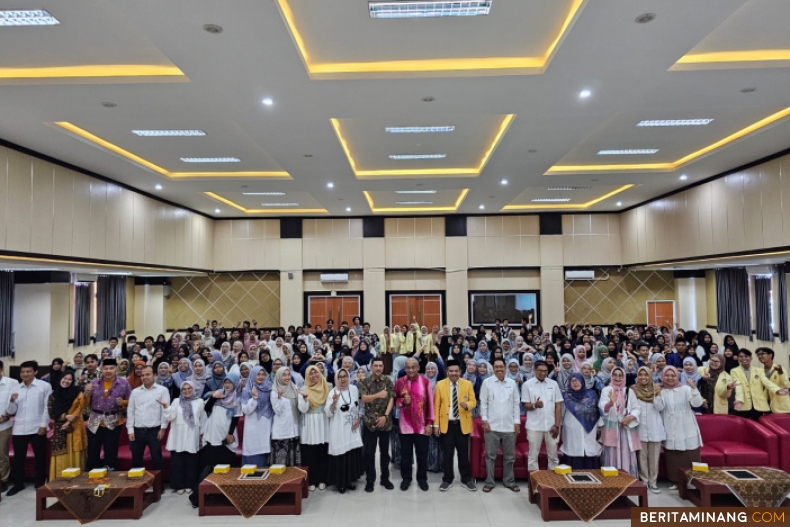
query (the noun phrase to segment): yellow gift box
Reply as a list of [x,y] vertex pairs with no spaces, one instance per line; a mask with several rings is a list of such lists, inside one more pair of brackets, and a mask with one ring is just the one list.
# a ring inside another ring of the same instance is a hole
[[143,477],[145,474],[145,468],[133,468],[128,471],[127,476],[130,478],[136,478]]
[[228,473],[230,470],[230,465],[228,464],[219,464],[214,467],[213,471],[214,473],[223,474]]
[[73,478],[80,475],[81,473],[81,469],[79,468],[68,468],[61,471],[61,477],[66,478]]
[[692,470],[694,471],[705,472],[709,472],[709,467],[707,463],[696,462],[692,462]]
[[600,471],[601,471],[602,475],[608,477],[618,476],[619,475],[619,471],[617,468],[613,467],[601,467]]
[[94,469],[89,472],[89,478],[94,479],[102,478],[106,477],[106,476],[108,472],[107,468],[102,468],[98,469]]
[[555,467],[554,472],[562,475],[569,474],[572,472],[572,468],[568,465],[567,465],[562,464]]
[[257,469],[257,465],[251,464],[246,464],[248,465],[243,465],[240,470],[242,475],[243,474],[253,474],[255,473]]
[[277,464],[275,465],[271,465],[268,471],[272,474],[281,474],[285,472],[286,468],[286,466],[281,464]]

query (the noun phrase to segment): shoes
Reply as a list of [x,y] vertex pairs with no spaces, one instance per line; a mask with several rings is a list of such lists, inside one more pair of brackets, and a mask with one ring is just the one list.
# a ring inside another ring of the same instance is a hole
[[384,487],[384,488],[388,490],[392,490],[394,489],[394,485],[388,480],[384,480],[380,482],[380,485]]
[[346,490],[344,487],[338,487],[338,492],[341,494],[345,494]]
[[427,491],[429,490],[429,486],[427,482],[428,481],[418,481],[418,485],[421,490],[423,491]]
[[461,485],[465,488],[470,491],[476,491],[477,489],[476,485],[474,480],[470,480],[466,482],[461,482],[463,483]]
[[179,489],[177,492],[178,495],[183,495],[185,491],[185,489]]
[[15,495],[25,489],[24,485],[15,485],[7,492],[6,496],[10,497]]
[[662,492],[661,491],[657,484],[654,483],[654,484],[648,486],[649,490],[654,493],[656,494],[660,494]]
[[178,493],[179,491],[179,489],[172,489],[172,491],[170,492],[174,493]]
[[319,488],[317,489],[322,491],[326,489],[326,484],[324,483],[319,483],[318,487]]
[[190,488],[188,488],[184,491],[187,496],[188,496],[192,493],[192,489]]
[[374,490],[374,483],[372,482],[367,482],[365,487],[365,491],[369,493],[372,493]]
[[403,480],[400,485],[400,489],[403,491],[404,491],[408,490],[411,482],[409,481]]
[[356,484],[352,483],[349,483],[346,487],[347,489],[352,491],[356,490],[357,487]]
[[309,485],[308,488],[309,491],[312,492],[316,490],[316,486],[314,485]]
[[668,490],[677,490],[678,488],[678,487],[676,483],[674,483],[669,486]]
[[441,491],[447,491],[453,486],[452,482],[449,482],[443,481],[440,486],[439,489]]

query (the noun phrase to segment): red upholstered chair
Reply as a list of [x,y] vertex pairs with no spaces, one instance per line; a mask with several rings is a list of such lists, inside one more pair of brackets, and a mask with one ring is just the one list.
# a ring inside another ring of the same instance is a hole
[[720,458],[712,451],[717,451],[724,456],[724,466],[735,466],[759,465],[779,468],[779,447],[777,435],[772,431],[752,420],[737,416],[710,414],[696,416],[701,431],[704,447],[704,452],[708,457],[707,461],[704,454],[702,460],[713,466]]
[[[32,446],[29,444],[26,454],[25,465],[25,479],[35,479],[35,459]],[[47,466],[47,470],[49,470],[51,455],[52,438],[53,434],[51,428],[47,434],[46,452]],[[15,457],[15,453],[13,447],[12,435],[9,435],[9,461],[13,470],[13,461]],[[47,477],[49,476],[49,472],[47,472]],[[53,426],[50,423],[50,428]]]
[[786,472],[790,472],[790,414],[771,414],[760,417],[760,423],[777,435],[779,444],[779,468]]

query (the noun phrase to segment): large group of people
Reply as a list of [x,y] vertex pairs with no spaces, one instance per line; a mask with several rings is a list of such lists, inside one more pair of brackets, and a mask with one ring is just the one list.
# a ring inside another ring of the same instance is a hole
[[[36,488],[67,467],[116,469],[122,429],[127,431],[133,466],[143,466],[146,447],[154,469],[162,469],[162,441],[170,454],[172,491],[191,495],[202,476],[216,464],[236,465],[239,444],[242,464],[308,466],[310,491],[334,486],[340,494],[354,489],[364,473],[366,492],[374,492],[376,482],[391,491],[390,464],[400,469],[400,489],[407,490],[415,478],[421,490],[429,490],[427,471],[442,472],[442,492],[454,484],[456,458],[462,487],[477,490],[469,465],[469,438],[477,418],[484,434],[487,477],[482,491],[495,489],[495,461],[501,451],[504,488],[520,491],[513,474],[516,441],[523,423],[529,447],[528,470],[537,470],[540,448],[544,444],[550,470],[562,460],[576,470],[613,466],[642,479],[656,494],[660,454],[663,447],[669,481],[674,482],[679,468],[700,460],[701,437],[694,413],[730,413],[754,420],[769,412],[790,413],[789,380],[769,347],[754,350],[760,365],[752,365],[753,351],[738,347],[729,334],[719,346],[707,331],[696,332],[673,328],[573,325],[555,326],[548,332],[524,319],[517,329],[504,320],[492,327],[466,328],[395,326],[376,334],[356,316],[350,323],[259,330],[255,321],[240,323],[228,330],[214,320],[171,335],[138,339],[124,331],[96,354],[77,353],[70,361],[53,359],[49,373],[39,379],[36,361],[22,362],[19,382],[6,376],[0,361],[0,480],[11,496],[24,489],[24,455],[15,455],[13,467],[8,462],[9,435],[16,453],[34,449]],[[46,445],[51,431],[51,461],[47,467]]]

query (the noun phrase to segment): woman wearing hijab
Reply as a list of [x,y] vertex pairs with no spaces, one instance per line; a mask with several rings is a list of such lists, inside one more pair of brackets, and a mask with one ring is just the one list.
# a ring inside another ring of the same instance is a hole
[[[206,385],[208,399],[205,405],[205,410],[208,416],[203,435],[204,466],[212,467],[218,464],[226,464],[237,466],[235,453],[238,443],[237,425],[241,415],[240,395],[238,390],[239,378],[237,374],[223,374],[224,378],[219,388],[209,392],[211,378]],[[215,366],[219,366],[223,363],[215,363]]]
[[670,490],[677,489],[678,469],[692,466],[692,462],[697,462],[701,461],[700,452],[702,440],[697,421],[692,410],[692,406],[698,407],[702,405],[703,399],[694,382],[690,380],[685,384],[679,383],[680,375],[675,367],[668,366],[663,369],[662,386],[659,393],[663,399],[664,407],[662,414],[667,437],[664,443],[664,454],[667,472],[667,477],[672,483]]
[[271,357],[270,352],[268,347],[262,347],[259,352],[259,365],[262,367],[270,374],[272,373],[273,363]]
[[639,470],[640,478],[651,491],[657,494],[661,491],[656,484],[657,480],[662,443],[667,438],[661,413],[664,408],[660,387],[653,382],[653,374],[648,367],[642,365],[637,372],[636,382],[630,389],[636,397],[640,413],[638,431],[641,448],[639,452]]
[[354,361],[360,366],[368,366],[373,358],[373,354],[370,349],[370,346],[367,341],[364,340],[360,342],[358,350],[354,357]]
[[[680,373],[680,377],[679,382],[681,385],[686,384],[691,380],[695,386],[699,387],[699,383],[701,379],[701,376],[698,370],[697,362],[695,358],[691,356],[686,356],[683,360],[683,369]],[[703,410],[703,406],[693,407],[694,413],[701,414]]]
[[609,357],[609,349],[606,345],[601,345],[597,347],[597,356],[596,360],[592,364],[594,371],[600,371],[602,367],[603,360]]
[[581,365],[588,361],[589,359],[587,355],[587,348],[583,345],[579,345],[574,348],[574,371],[579,372],[581,371]]
[[166,388],[169,392],[174,385],[173,377],[171,373],[170,368],[167,362],[160,362],[157,368],[157,374],[155,379],[155,383]]
[[732,369],[739,366],[737,359],[739,348],[733,336],[731,335],[725,335],[723,342],[723,347],[724,349],[723,354],[725,358],[725,372],[730,373]]
[[205,386],[203,394],[203,398],[208,400],[211,396],[212,393],[223,388],[227,373],[224,364],[220,361],[216,361],[210,365],[211,376],[206,379]]
[[569,353],[564,353],[561,358],[559,367],[557,369],[556,379],[555,379],[559,386],[561,391],[564,392],[568,390],[568,383],[571,375],[575,370],[575,364],[573,356]]
[[281,464],[289,466],[301,466],[301,460],[297,400],[299,396],[295,385],[291,380],[291,371],[289,367],[281,366],[275,373],[270,399],[274,414],[272,426],[272,449],[270,457],[270,464]]
[[82,412],[88,407],[90,400],[82,391],[72,370],[66,369],[60,372],[58,383],[49,397],[47,404],[49,416],[54,422],[52,441],[52,448],[49,479],[53,480],[60,477],[61,471],[67,468],[78,467],[85,471],[86,461],[87,435],[85,429]]
[[325,412],[325,406],[331,387],[320,370],[316,365],[309,365],[306,371],[306,375],[304,391],[298,399],[298,409],[302,415],[301,440],[301,450],[303,464],[309,467],[309,490],[314,491],[315,489],[324,490],[328,479],[328,461],[329,419]]
[[206,425],[207,417],[204,409],[205,405],[203,399],[198,396],[198,391],[192,380],[183,380],[180,386],[179,396],[169,405],[164,406],[164,417],[171,423],[166,448],[171,452],[171,489],[179,494],[190,493],[192,488],[198,484],[199,457],[201,429]]
[[724,414],[728,414],[730,410],[730,399],[735,387],[733,379],[724,369],[725,360],[723,356],[718,354],[714,354],[709,357],[708,365],[704,367],[698,368],[701,378],[697,384],[704,400],[703,407],[704,413]]
[[585,383],[585,389],[590,389],[595,390],[596,394],[600,394],[604,386],[600,379],[596,375],[594,370],[592,366],[589,362],[585,362],[581,368],[581,373]]
[[575,372],[570,375],[569,388],[563,395],[566,410],[563,419],[562,434],[562,451],[564,455],[564,463],[569,465],[575,470],[600,468],[601,447],[596,438],[596,432],[600,422],[600,412],[598,404],[598,397],[594,390],[585,387],[585,380],[581,374]]
[[520,372],[524,381],[528,381],[534,377],[534,355],[526,351],[522,356],[522,363],[519,369]]
[[118,361],[118,365],[116,369],[116,376],[124,378],[128,376],[129,370],[129,365],[130,363],[128,359],[124,358]]
[[663,370],[666,366],[666,357],[660,353],[656,353],[649,358],[653,368],[653,384],[660,386],[662,383],[662,378]]
[[328,466],[328,483],[335,485],[341,494],[345,493],[346,489],[353,490],[357,489],[355,483],[364,471],[362,441],[360,425],[361,421],[360,412],[361,408],[357,387],[351,386],[349,373],[341,368],[337,373],[335,379],[335,388],[330,390],[324,404],[324,410],[329,419],[328,450],[329,457]]
[[205,390],[205,386],[207,381],[212,375],[210,371],[206,368],[205,362],[201,359],[196,359],[192,365],[192,373],[188,379],[192,383],[194,391],[201,398]]
[[260,366],[256,366],[251,371],[249,380],[243,390],[241,396],[241,409],[245,417],[242,445],[242,464],[253,464],[259,467],[268,466],[268,459],[271,448],[271,433],[273,413],[271,402],[272,383],[268,378],[268,373]]
[[[188,380],[192,375],[192,364],[188,358],[181,358],[178,362],[175,373],[172,374],[173,381],[180,394],[180,389],[183,382]],[[176,397],[171,397],[172,400]],[[194,391],[194,385],[193,388]]]
[[127,379],[129,385],[132,390],[142,385],[142,371],[146,364],[144,361],[134,361],[134,369],[128,374]]
[[698,366],[706,365],[711,355],[711,347],[713,344],[713,338],[707,330],[701,330],[697,336],[698,343],[694,355],[697,361]]
[[220,351],[216,352],[212,352],[215,358],[215,362],[222,362],[225,367],[225,370],[229,372],[235,363],[235,358],[232,351],[231,346],[229,342],[224,342],[220,348]]
[[[477,363],[471,356],[466,362],[465,369],[462,377],[472,383],[476,399],[479,398],[480,389],[482,385],[482,378],[477,375]],[[480,416],[479,404],[472,412],[473,418]]]
[[50,383],[53,391],[60,385],[60,380],[63,374],[64,370],[64,363],[63,359],[59,358],[52,359],[50,373],[44,375],[41,379],[42,381]]
[[621,368],[617,367],[612,370],[610,384],[602,390],[599,403],[603,419],[603,425],[601,438],[604,449],[603,458],[604,465],[611,466],[630,473],[633,477],[638,477],[636,453],[641,447],[637,429],[640,413],[636,396],[633,391],[626,388],[626,372]]

